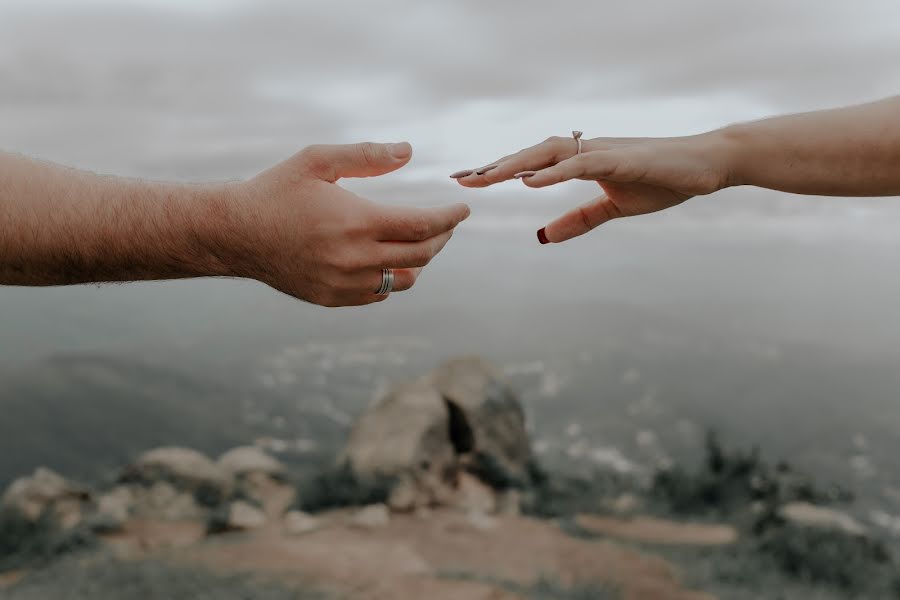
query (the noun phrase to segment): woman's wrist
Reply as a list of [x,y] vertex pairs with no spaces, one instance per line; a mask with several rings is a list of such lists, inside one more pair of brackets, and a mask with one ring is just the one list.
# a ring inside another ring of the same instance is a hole
[[749,124],[736,124],[708,133],[711,138],[710,145],[711,160],[716,162],[722,174],[722,188],[750,185],[754,185],[754,170],[759,167],[759,158],[753,153],[755,134],[753,127]]

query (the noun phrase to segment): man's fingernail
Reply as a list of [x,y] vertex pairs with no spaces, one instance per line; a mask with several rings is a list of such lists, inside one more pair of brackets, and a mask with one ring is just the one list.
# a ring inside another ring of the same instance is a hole
[[458,179],[464,177],[466,177],[470,175],[475,171],[472,170],[461,170],[463,171],[458,171],[450,175],[450,178]]
[[521,171],[523,172],[516,173],[514,176],[515,179],[519,179],[527,177],[531,177],[537,173],[536,171]]
[[541,245],[549,243],[549,239],[548,241],[545,231],[545,228],[541,228],[541,229],[537,231],[537,237]]
[[411,155],[412,151],[411,145],[405,141],[400,143],[388,144],[387,149],[391,156],[397,159],[406,159]]
[[495,169],[499,166],[497,165],[492,165],[476,170],[475,173],[477,175],[482,175],[491,170]]

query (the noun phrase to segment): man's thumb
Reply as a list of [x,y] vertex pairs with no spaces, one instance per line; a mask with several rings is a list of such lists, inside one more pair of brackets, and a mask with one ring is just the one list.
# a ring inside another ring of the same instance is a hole
[[310,148],[311,162],[320,177],[332,181],[349,177],[366,177],[382,175],[402,167],[410,160],[412,153],[411,145],[406,142],[387,144],[365,142],[346,145],[317,146]]

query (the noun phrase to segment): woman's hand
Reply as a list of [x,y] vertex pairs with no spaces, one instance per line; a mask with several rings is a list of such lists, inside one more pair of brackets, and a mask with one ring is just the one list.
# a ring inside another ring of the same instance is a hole
[[574,138],[552,137],[537,145],[508,156],[479,169],[451,174],[464,187],[483,187],[515,178],[521,179],[527,186],[536,188],[549,186],[573,179],[595,180],[603,190],[603,195],[567,213],[538,231],[540,243],[561,242],[583,234],[612,219],[655,212],[680,204],[693,196],[712,193],[727,186],[729,179],[724,143],[714,134],[676,138],[599,138],[583,141],[582,154],[576,154],[578,145]]
[[325,306],[361,305],[380,301],[386,298],[375,294],[381,285],[382,269],[395,269],[394,291],[403,291],[412,287],[419,273],[448,242],[456,226],[469,215],[468,206],[460,204],[439,208],[422,208],[378,205],[336,185],[339,178],[377,176],[396,170],[409,161],[413,149],[405,143],[391,145],[363,143],[350,145],[312,146],[244,183],[236,184],[232,213],[238,241],[228,263],[234,265],[231,275],[256,279],[292,296]]

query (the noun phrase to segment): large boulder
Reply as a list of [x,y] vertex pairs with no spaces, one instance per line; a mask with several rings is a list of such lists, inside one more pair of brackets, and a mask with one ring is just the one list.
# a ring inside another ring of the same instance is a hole
[[[492,491],[528,485],[532,457],[521,405],[509,385],[498,370],[478,359],[461,359],[448,362],[418,381],[397,386],[373,404],[355,424],[341,458],[360,479],[388,478],[394,482],[387,502],[393,510],[413,510],[425,506],[468,504],[472,499],[472,482],[460,476],[468,471]],[[480,505],[496,505],[492,500],[482,499]]]
[[179,491],[193,494],[200,504],[214,507],[230,496],[234,486],[233,477],[229,472],[201,453],[191,449],[176,447],[163,447],[148,451],[141,455],[135,463],[125,469],[121,477],[124,483],[138,483],[148,487],[160,482],[167,482]]
[[530,468],[533,459],[522,406],[511,386],[501,371],[478,357],[451,360],[438,367],[427,379],[445,400],[454,418],[451,425],[469,448],[472,458],[469,468],[495,487],[516,487],[530,483]]
[[87,511],[92,500],[90,491],[85,487],[69,480],[47,468],[39,467],[32,475],[17,479],[7,489],[0,503],[3,507],[17,511],[30,521],[36,521],[48,511],[52,511],[60,526],[66,529],[76,526]]

